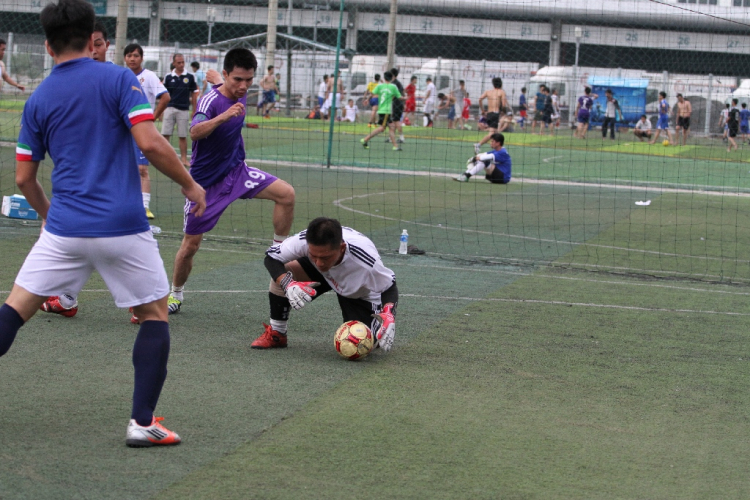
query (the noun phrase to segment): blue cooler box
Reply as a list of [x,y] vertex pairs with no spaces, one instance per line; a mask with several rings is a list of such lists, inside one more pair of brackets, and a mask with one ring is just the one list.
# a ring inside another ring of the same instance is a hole
[[11,196],[4,196],[2,203],[2,214],[11,218],[37,220],[38,216],[37,212],[30,206],[24,196],[15,194]]

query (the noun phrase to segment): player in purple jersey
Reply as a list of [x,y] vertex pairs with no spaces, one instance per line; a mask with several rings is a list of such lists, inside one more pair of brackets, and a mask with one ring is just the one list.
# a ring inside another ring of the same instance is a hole
[[[202,218],[197,218],[189,211],[193,203],[186,203],[183,241],[175,259],[171,293],[169,299],[169,311],[172,315],[180,310],[183,299],[183,289],[193,265],[193,258],[199,249],[204,234],[213,228],[226,208],[235,200],[257,198],[275,201],[272,219],[274,230],[274,244],[280,243],[288,236],[293,219],[295,196],[292,186],[270,174],[246,165],[244,144],[242,136],[246,106],[246,93],[254,78],[258,63],[252,52],[243,48],[234,48],[226,54],[222,72],[224,82],[216,85],[200,99],[190,127],[190,136],[193,141],[190,173],[194,180],[205,188],[207,208]],[[211,71],[206,78],[212,80]]]
[[574,135],[581,139],[585,139],[587,130],[588,130],[590,118],[590,110],[592,109],[594,100],[598,98],[598,94],[593,94],[591,88],[587,86],[584,90],[585,94],[579,97],[576,106],[577,129]]

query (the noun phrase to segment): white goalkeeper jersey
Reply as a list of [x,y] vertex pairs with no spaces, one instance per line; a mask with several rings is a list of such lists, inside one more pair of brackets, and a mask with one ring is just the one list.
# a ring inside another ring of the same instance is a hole
[[[385,267],[374,245],[370,239],[357,231],[348,227],[343,227],[343,239],[347,246],[342,261],[325,273],[321,273],[332,288],[336,293],[348,298],[363,299],[375,304],[381,304],[381,294],[391,287],[395,281],[395,274],[389,268]],[[283,263],[287,263],[303,257],[308,257],[308,248],[305,230],[288,238],[280,244],[270,247],[267,252],[268,256]]]

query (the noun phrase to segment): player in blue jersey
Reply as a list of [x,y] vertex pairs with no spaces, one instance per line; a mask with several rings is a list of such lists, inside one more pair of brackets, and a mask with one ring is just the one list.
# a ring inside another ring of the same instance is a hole
[[741,110],[739,111],[740,123],[739,129],[742,135],[742,140],[743,142],[748,139],[748,135],[750,134],[750,129],[749,125],[750,117],[750,110],[747,109],[747,103],[743,102],[741,105]]
[[[58,296],[51,296],[40,306],[40,310],[49,313],[57,314],[64,317],[72,317],[76,315],[78,311],[78,302],[77,297],[68,293],[64,293]],[[93,42],[93,49],[91,53],[91,58],[96,61],[107,63],[106,56],[110,43],[106,29],[101,21],[96,21],[94,25]]]
[[[42,10],[40,18],[45,33],[47,50],[56,65],[25,104],[16,154],[16,182],[30,204],[42,218],[43,230],[19,272],[10,295],[0,310],[0,357],[8,352],[21,326],[31,318],[48,296],[66,292],[77,296],[94,270],[101,275],[119,308],[133,307],[142,321],[132,354],[135,371],[131,419],[126,432],[126,444],[135,447],[179,444],[180,437],[159,423],[162,419],[153,415],[166,377],[170,342],[167,304],[168,282],[157,244],[152,235],[141,202],[140,181],[132,139],[156,167],[180,185],[184,194],[195,203],[195,216],[201,215],[205,208],[205,193],[185,170],[169,144],[160,135],[153,123],[153,112],[131,70],[113,65],[102,65],[92,60],[94,13],[92,5],[84,0],[61,0],[56,4],[50,3]],[[51,178],[53,198],[49,200],[37,178],[38,167],[48,152],[54,165]]]
[[[257,62],[251,51],[243,48],[235,48],[227,52],[223,65],[223,83],[214,86],[200,100],[190,126],[190,136],[193,141],[190,175],[206,190],[207,209],[203,217],[197,218],[186,209],[183,240],[175,258],[171,293],[169,299],[169,314],[179,313],[183,300],[183,290],[193,266],[193,259],[200,247],[204,234],[213,229],[228,206],[238,199],[266,199],[275,202],[272,217],[274,232],[273,243],[280,243],[288,236],[293,220],[295,196],[292,186],[270,174],[245,164],[245,149],[242,134],[246,109],[247,91],[254,78]],[[207,71],[207,79],[213,83],[215,71]]]
[[512,165],[511,158],[508,152],[504,147],[504,135],[501,133],[493,133],[490,139],[490,143],[492,150],[486,153],[476,155],[469,159],[466,171],[454,179],[459,182],[468,182],[471,176],[476,175],[481,172],[485,172],[485,178],[492,183],[506,184],[510,182],[511,178],[511,169]]
[[659,117],[657,123],[657,128],[655,136],[648,144],[654,144],[659,137],[662,130],[666,132],[670,145],[672,142],[672,135],[669,126],[669,115],[670,107],[666,99],[667,95],[663,91],[659,93],[660,98],[658,107],[659,111]]

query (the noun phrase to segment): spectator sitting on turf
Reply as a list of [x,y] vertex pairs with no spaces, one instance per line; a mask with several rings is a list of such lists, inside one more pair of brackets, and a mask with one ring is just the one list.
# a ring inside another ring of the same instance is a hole
[[321,117],[320,110],[320,106],[316,104],[310,112],[306,117],[306,119],[320,119]]
[[646,138],[651,138],[652,132],[652,126],[651,121],[647,119],[646,115],[641,115],[641,119],[637,122],[633,131],[634,135],[639,138],[641,142]]
[[490,142],[492,150],[483,154],[478,154],[470,158],[467,164],[465,172],[454,179],[459,182],[468,182],[471,176],[484,172],[486,180],[492,183],[503,184],[509,183],[511,179],[511,158],[508,152],[504,147],[504,134],[497,132],[491,135]]
[[480,116],[477,123],[477,130],[480,131],[484,131],[488,129],[487,121],[486,116],[486,111],[482,110],[481,111]]

